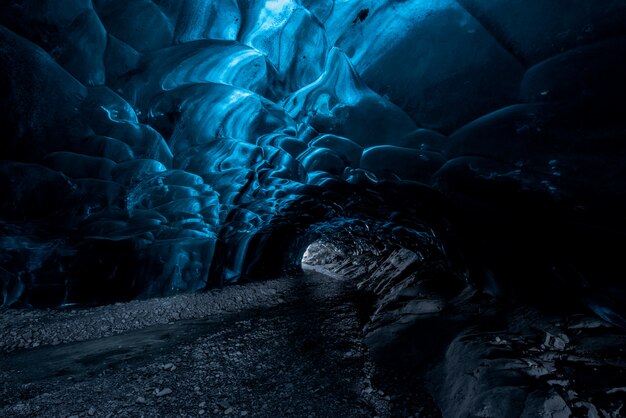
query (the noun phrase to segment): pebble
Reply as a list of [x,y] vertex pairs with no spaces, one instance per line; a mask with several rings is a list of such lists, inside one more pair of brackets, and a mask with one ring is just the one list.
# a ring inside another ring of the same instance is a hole
[[156,393],[156,396],[159,397],[165,396],[171,394],[172,392],[173,391],[169,388],[164,388]]
[[176,370],[176,366],[172,363],[168,363],[162,366],[163,371],[164,370],[167,370],[172,371]]
[[93,416],[94,415],[96,411],[94,407],[92,407],[86,412],[91,416]]
[[138,397],[136,400],[137,403],[145,404],[146,403],[146,399],[143,397]]

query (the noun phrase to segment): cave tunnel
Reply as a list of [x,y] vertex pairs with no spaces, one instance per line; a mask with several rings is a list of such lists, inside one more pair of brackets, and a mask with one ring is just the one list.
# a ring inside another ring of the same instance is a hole
[[0,74],[2,137],[0,141],[0,377],[0,416],[177,416],[216,415],[268,416],[619,417],[626,407],[626,283],[623,272],[626,229],[626,2],[622,0],[416,0],[412,1],[332,0],[3,0],[0,4]]

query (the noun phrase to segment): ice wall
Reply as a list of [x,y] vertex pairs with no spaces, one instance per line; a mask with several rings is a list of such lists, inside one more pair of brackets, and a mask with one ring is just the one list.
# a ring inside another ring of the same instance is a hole
[[0,149],[0,272],[4,305],[95,303],[197,290],[237,280],[297,270],[301,254],[312,239],[330,228],[399,241],[437,235],[458,257],[459,274],[497,294],[513,294],[548,303],[556,298],[582,299],[600,314],[620,322],[623,281],[617,274],[626,225],[625,112],[622,102],[626,89],[626,4],[621,0],[531,1],[512,0],[336,1],[219,0],[195,1],[106,0],[34,1],[3,1],[0,22],[1,109],[3,133]]

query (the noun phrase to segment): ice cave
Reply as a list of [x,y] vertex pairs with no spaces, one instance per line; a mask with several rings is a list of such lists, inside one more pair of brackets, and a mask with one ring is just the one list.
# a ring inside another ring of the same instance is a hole
[[626,279],[622,270],[626,243],[626,0],[1,0],[0,5],[0,417],[258,416],[263,417],[626,417]]

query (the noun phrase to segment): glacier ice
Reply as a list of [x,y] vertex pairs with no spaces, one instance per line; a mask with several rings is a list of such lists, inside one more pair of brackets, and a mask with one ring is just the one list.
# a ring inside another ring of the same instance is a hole
[[601,7],[589,0],[543,2],[510,0],[432,0],[416,2],[354,0],[191,0],[183,2],[167,0],[71,0],[60,7],[52,1],[7,1],[0,18],[0,54],[3,134],[0,143],[0,277],[4,305],[54,306],[69,303],[100,303],[203,289],[242,279],[298,271],[301,253],[319,236],[340,234],[405,244],[438,236],[448,254],[459,254],[460,274],[476,285],[540,302],[571,297],[616,319],[624,316],[617,297],[623,284],[616,274],[624,241],[626,201],[624,83],[626,40],[626,9],[620,0],[607,0]]
[[243,24],[238,36],[239,41],[258,50],[266,55],[284,81],[284,85],[287,91],[292,91],[309,83],[318,77],[323,67],[327,48],[326,33],[322,24],[307,9],[303,7],[295,0],[241,0]]
[[105,83],[105,67],[103,62],[105,50],[107,44],[106,31],[93,7],[90,1],[78,0],[72,0],[64,2],[63,7],[58,7],[58,2],[52,1],[29,1],[19,2],[6,2],[0,17],[0,23],[10,29],[40,46],[66,70],[84,85],[100,85]]
[[319,132],[334,134],[347,137],[362,146],[374,145],[373,141],[388,143],[416,128],[414,122],[399,108],[370,89],[362,80],[344,53],[337,48],[332,48],[329,53],[324,73],[314,82],[286,97],[284,105],[285,109],[296,121],[309,124]]
[[111,180],[113,168],[116,167],[115,162],[106,158],[89,156],[65,151],[50,153],[43,159],[43,164],[56,171],[62,172],[70,178],[91,178],[105,180]]
[[215,83],[203,83],[181,87],[162,93],[152,100],[145,112],[148,122],[162,132],[170,135],[170,147],[175,154],[185,150],[192,146],[204,144],[218,138],[232,138],[253,142],[257,136],[270,132],[294,130],[294,123],[282,108],[251,91],[227,85]]
[[326,148],[335,152],[348,166],[355,167],[359,167],[361,156],[363,152],[363,148],[358,144],[348,138],[330,134],[326,134],[310,140],[309,146],[313,148]]
[[235,40],[240,30],[242,17],[236,0],[190,0],[182,2],[174,0],[158,1],[159,6],[167,16],[171,18],[171,23],[174,28],[174,42],[181,43],[204,39],[214,39]]
[[624,20],[626,16],[626,5],[619,0],[610,0],[603,2],[602,7],[591,1],[577,1],[573,3],[562,0],[558,0],[547,4],[540,0],[496,2],[483,2],[479,0],[460,0],[459,3],[475,17],[492,33],[497,36],[500,42],[520,60],[528,65],[544,60],[565,50],[619,34],[623,29]]
[[150,0],[95,0],[94,6],[108,33],[126,43],[139,52],[143,52],[165,47],[171,44],[174,36],[172,23],[159,7]]
[[[88,128],[80,116],[80,107],[87,94],[87,89],[60,66],[41,48],[5,28],[0,27],[0,64],[3,76],[3,100],[1,109],[6,131],[6,140],[1,143],[0,158],[26,161],[39,159],[49,152],[63,149],[64,145],[89,133]],[[26,119],[19,115],[30,115]],[[47,99],[38,99],[39,95]],[[31,67],[30,71],[23,70]]]
[[170,91],[180,87],[204,83],[219,83],[250,90],[268,97],[272,97],[277,75],[262,53],[252,48],[233,42],[209,40],[201,40],[161,49],[144,54],[137,66],[142,69],[129,76],[125,75],[115,80],[109,80],[118,91],[140,108],[147,106],[153,98],[161,92]]
[[[406,112],[419,126],[448,133],[486,112],[516,101],[519,79],[523,73],[523,68],[489,31],[455,0],[437,0],[394,2],[376,2],[361,0],[356,2],[348,1],[336,1],[332,14],[326,23],[335,45],[345,52],[364,81],[375,91],[387,97]],[[367,10],[366,16],[361,21],[359,14],[361,10]],[[449,106],[454,106],[454,111],[449,111]]]
[[390,145],[382,145],[368,148],[364,150],[360,166],[361,168],[372,172],[382,177],[387,173],[392,173],[399,176],[403,179],[429,183],[432,175],[445,163],[445,159],[440,153],[406,148]]

